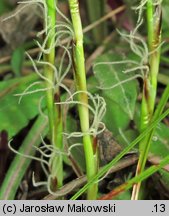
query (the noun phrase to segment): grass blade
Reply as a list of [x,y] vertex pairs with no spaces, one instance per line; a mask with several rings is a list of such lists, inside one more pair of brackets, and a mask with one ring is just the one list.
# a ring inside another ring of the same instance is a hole
[[[17,155],[16,155],[9,168],[5,178],[0,189],[0,199],[3,200],[13,200],[15,197],[15,195],[22,179],[27,169],[31,162],[31,160],[23,156]],[[47,134],[48,130],[47,124],[48,122],[46,119],[45,121],[43,116],[39,116],[32,127],[30,131],[26,137],[18,151],[23,154],[28,155],[34,155],[35,153],[35,148],[31,148],[34,146],[38,147],[41,142],[40,135],[43,137]]]

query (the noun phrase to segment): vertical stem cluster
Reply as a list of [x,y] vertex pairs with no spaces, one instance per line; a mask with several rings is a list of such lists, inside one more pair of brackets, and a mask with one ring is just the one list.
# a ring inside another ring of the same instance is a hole
[[[86,160],[86,168],[87,176],[88,180],[89,180],[96,175],[97,171],[97,155],[94,151],[93,145],[91,137],[88,133],[89,133],[89,120],[88,99],[86,82],[85,63],[84,55],[83,40],[83,36],[81,20],[79,10],[78,0],[69,0],[70,11],[74,30],[73,52],[74,72],[75,81],[76,83],[76,90],[81,92],[78,95],[78,100],[81,104],[80,103],[78,107],[80,120],[81,129],[83,134],[83,141]],[[88,190],[88,199],[96,199],[97,191],[97,184],[93,184]]]
[[[48,80],[46,83],[47,88],[51,89],[46,92],[47,102],[48,116],[49,120],[50,138],[52,145],[53,143],[53,148],[58,148],[62,151],[62,115],[61,110],[59,105],[56,106],[54,103],[60,101],[60,97],[59,88],[57,89],[51,88],[52,84],[54,87],[55,81],[53,68],[47,65],[46,65],[44,69],[45,71],[45,75]],[[51,50],[49,54],[44,54],[44,60],[50,64],[55,65],[55,47],[51,48],[50,48],[54,41],[55,30],[56,20],[55,0],[46,0],[47,8],[47,18],[48,16],[47,24],[47,32],[48,38],[46,48]],[[56,186],[59,187],[62,185],[63,178],[62,157],[61,155],[57,155],[56,157],[55,153],[51,159],[50,157],[51,171],[52,179],[51,186],[52,190],[56,190]]]
[[[154,113],[155,102],[157,89],[157,78],[159,69],[160,59],[160,46],[159,48],[161,41],[161,20],[162,18],[161,5],[157,5],[156,8],[153,4],[153,0],[148,0],[147,3],[147,21],[148,41],[149,53],[150,53],[148,65],[149,65],[149,73],[145,74],[143,88],[143,95],[142,102],[141,113],[140,132],[144,131],[151,121]],[[138,175],[144,171],[145,166],[150,146],[151,142],[152,134],[150,133],[140,142],[139,147],[140,155],[137,167],[136,175]],[[140,182],[134,186],[133,189],[132,199],[136,200],[139,196],[140,186],[141,186],[141,182]]]

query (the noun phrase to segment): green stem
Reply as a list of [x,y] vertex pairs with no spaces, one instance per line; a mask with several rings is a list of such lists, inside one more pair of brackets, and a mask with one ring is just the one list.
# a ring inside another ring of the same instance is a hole
[[[57,106],[53,103],[60,101],[60,95],[59,88],[54,91],[54,89],[50,87],[55,84],[54,73],[53,68],[49,66],[45,66],[45,74],[46,78],[51,82],[46,82],[46,87],[50,89],[51,90],[46,91],[47,105],[49,122],[50,136],[51,143],[54,145],[54,148],[58,148],[62,151],[63,144],[62,141],[62,115],[60,105]],[[55,1],[57,0],[46,0],[47,8],[48,8],[47,17],[48,17],[47,24],[48,27],[47,32],[48,38],[46,48],[51,50],[49,54],[44,54],[44,60],[50,64],[55,66],[55,47],[51,48],[51,47],[54,42],[54,37],[56,29],[55,30],[56,22],[56,18]],[[63,176],[63,167],[62,156],[60,155],[54,155],[51,159],[50,157],[51,170],[52,180],[51,184],[52,190],[56,190],[56,188],[62,186]]]
[[[149,74],[145,75],[144,79],[143,92],[142,104],[141,111],[141,117],[140,132],[144,131],[145,129],[150,123],[153,117],[157,88],[157,79],[159,70],[160,58],[160,48],[159,48],[161,41],[161,5],[156,6],[156,10],[154,14],[154,7],[153,2],[152,0],[148,0],[147,3],[147,18],[148,36],[149,54],[150,52],[149,63]],[[136,172],[136,176],[144,171],[145,166],[151,142],[151,137],[152,139],[151,133],[147,136],[140,142],[139,147],[140,155],[138,163]],[[138,199],[141,185],[141,181],[139,183],[134,185],[133,189],[132,198],[134,200]]]
[[[97,171],[97,157],[94,152],[93,147],[91,136],[86,134],[89,132],[89,118],[88,101],[87,88],[86,83],[85,62],[84,56],[83,41],[83,37],[82,26],[79,12],[79,8],[78,1],[76,0],[69,0],[69,3],[71,15],[74,31],[74,44],[73,51],[74,71],[74,75],[76,83],[76,87],[77,91],[81,91],[82,92],[78,94],[78,99],[80,103],[85,104],[87,106],[81,105],[78,106],[80,121],[82,133],[84,133],[83,137],[83,141],[86,160],[86,168],[87,176],[88,180],[89,180],[96,175]],[[88,193],[88,199],[96,199],[97,193],[97,184],[94,184],[89,188]]]

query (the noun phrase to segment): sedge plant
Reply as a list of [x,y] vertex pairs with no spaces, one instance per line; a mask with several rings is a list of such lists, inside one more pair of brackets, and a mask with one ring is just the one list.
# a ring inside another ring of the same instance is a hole
[[[44,38],[42,45],[37,41],[37,43],[41,51],[38,57],[38,61],[34,61],[31,56],[27,53],[27,55],[30,60],[32,64],[36,74],[40,77],[42,81],[37,81],[33,83],[25,89],[23,93],[15,95],[20,96],[19,103],[21,102],[23,96],[35,93],[40,91],[45,92],[44,97],[40,99],[40,103],[39,108],[41,114],[44,115],[43,111],[41,109],[41,104],[42,100],[46,100],[48,123],[49,121],[49,136],[50,144],[46,144],[43,139],[41,140],[43,145],[39,148],[36,149],[41,153],[41,158],[38,158],[23,154],[21,155],[23,156],[40,161],[47,178],[47,181],[38,183],[33,182],[35,186],[43,185],[47,185],[48,190],[50,193],[54,193],[58,187],[62,186],[63,182],[63,160],[62,158],[65,153],[63,150],[63,131],[62,110],[60,105],[55,103],[61,100],[60,97],[60,85],[67,91],[69,90],[63,85],[62,86],[62,81],[68,72],[71,66],[71,59],[70,54],[67,47],[60,44],[60,39],[64,36],[70,35],[71,29],[67,24],[63,23],[56,23],[56,11],[67,21],[67,19],[60,11],[57,7],[57,1],[53,0],[32,0],[30,1],[23,1],[18,3],[25,5],[21,8],[23,9],[30,4],[38,4],[43,13],[44,23],[44,29],[38,33],[38,36],[43,36]],[[63,54],[61,58],[61,62],[58,69],[56,65],[56,54],[55,50],[57,46],[63,49]],[[69,63],[67,67],[63,73],[63,64],[64,60],[68,55]],[[37,65],[40,65],[44,68],[44,72],[39,71]],[[17,153],[10,144],[9,145],[10,149]],[[57,27],[61,30],[58,32],[56,31]],[[31,89],[34,87],[33,91]]]
[[[148,64],[148,70],[144,77],[143,82],[143,91],[142,98],[141,113],[140,128],[140,132],[141,132],[146,129],[145,128],[149,126],[149,125],[152,120],[154,112],[156,95],[157,89],[157,80],[159,68],[160,58],[161,31],[161,23],[162,15],[161,6],[161,2],[159,2],[151,0],[148,0],[144,3],[146,3],[147,16],[147,22],[148,42],[149,56],[147,64]],[[150,133],[149,135],[144,138],[140,143],[139,146],[139,150],[140,154],[136,172],[136,175],[142,173],[145,167],[146,161],[147,159],[152,137]],[[133,200],[137,200],[139,198],[141,183],[140,181],[139,183],[135,184],[133,188],[132,197]]]
[[[50,139],[52,143],[54,146],[62,151],[63,150],[62,131],[62,115],[61,108],[59,105],[55,105],[54,102],[59,101],[60,101],[60,90],[58,86],[57,88],[48,90],[46,93],[49,122],[50,134]],[[50,52],[46,54],[45,52],[44,57],[44,61],[45,61],[52,65],[55,65],[55,60],[56,56],[55,53],[55,49],[54,45],[51,49],[50,48],[54,42],[54,36],[56,32],[56,14],[55,5],[58,3],[54,0],[46,0],[47,10],[47,20],[46,33],[48,37],[45,48],[50,50]],[[58,187],[62,186],[63,178],[63,167],[62,154],[55,156],[52,158],[50,158],[51,162],[51,167],[52,179],[51,186],[54,187],[54,190]],[[47,88],[50,88],[50,84],[55,82],[54,81],[54,75],[55,77],[54,71],[52,67],[48,65],[44,65],[44,74],[47,79],[52,82],[46,82],[47,86]],[[57,183],[57,187],[56,186]]]
[[[130,44],[131,49],[136,56],[139,57],[137,61],[135,60],[126,60],[114,62],[99,62],[94,65],[94,67],[104,64],[106,65],[111,64],[124,64],[129,67],[122,72],[127,74],[129,73],[133,75],[127,79],[119,82],[111,86],[99,86],[100,89],[105,90],[112,89],[124,83],[140,77],[143,81],[143,95],[141,109],[140,132],[143,132],[145,128],[147,128],[152,120],[154,113],[155,103],[157,88],[157,80],[159,68],[160,55],[161,37],[161,1],[141,1],[140,5],[134,9],[139,10],[139,16],[137,21],[137,25],[133,31],[129,35],[122,33],[118,31],[121,36]],[[142,172],[144,169],[148,155],[151,142],[152,134],[150,133],[142,140],[139,145],[139,149],[140,155],[137,167],[136,175]],[[148,40],[148,46],[141,36],[136,35],[138,29],[143,22],[142,16],[143,8],[147,4],[147,18]],[[140,188],[140,183],[134,185],[133,190],[132,199],[138,199]],[[131,69],[131,65],[133,66]]]
[[[63,135],[68,139],[72,137],[82,137],[86,163],[86,172],[88,183],[71,198],[76,200],[81,194],[87,190],[87,199],[97,199],[98,191],[98,182],[107,175],[111,167],[115,164],[130,150],[139,142],[139,150],[140,154],[136,173],[136,177],[130,180],[124,185],[121,186],[109,195],[110,198],[113,193],[117,193],[128,189],[132,187],[134,183],[132,199],[138,199],[140,192],[141,182],[168,163],[169,159],[167,156],[157,167],[152,167],[144,171],[152,137],[156,126],[164,117],[168,115],[169,110],[162,114],[165,105],[168,99],[169,86],[168,85],[154,114],[157,85],[157,77],[159,68],[159,64],[161,40],[161,1],[143,0],[139,6],[134,9],[139,10],[139,16],[136,28],[128,35],[118,32],[125,40],[129,42],[131,50],[137,55],[138,60],[126,60],[115,62],[100,62],[95,64],[94,68],[100,64],[125,64],[133,67],[125,70],[123,73],[131,73],[134,75],[112,86],[100,86],[99,88],[103,90],[112,89],[123,83],[128,82],[138,77],[143,79],[143,94],[141,110],[140,135],[132,142],[109,163],[99,170],[98,153],[97,135],[103,131],[105,127],[101,121],[106,111],[106,104],[103,98],[98,95],[93,95],[87,91],[87,85],[85,63],[83,41],[83,33],[78,0],[68,0],[72,24],[61,12],[57,6],[57,0],[32,0],[20,2],[23,4],[30,4],[34,3],[39,4],[43,12],[44,24],[44,28],[38,35],[44,38],[43,43],[37,42],[41,51],[36,62],[28,53],[27,55],[33,65],[36,73],[43,81],[37,81],[30,85],[23,93],[19,94],[21,100],[23,96],[40,91],[44,91],[44,97],[42,97],[39,105],[41,114],[47,116],[49,127],[49,134],[50,144],[47,144],[41,136],[42,143],[40,147],[35,146],[35,148],[41,155],[40,159],[34,156],[29,156],[22,152],[18,154],[41,162],[42,168],[47,177],[47,181],[36,183],[33,175],[33,182],[35,186],[39,186],[43,185],[47,186],[48,192],[54,195],[58,188],[63,185],[63,156],[70,156],[72,148],[81,144],[77,143],[71,146],[65,151],[63,143]],[[64,131],[64,123],[62,109],[62,105],[78,105],[78,108],[81,131],[69,133]],[[148,46],[141,37],[137,36],[136,32],[142,23],[142,11],[146,4],[147,11]],[[76,91],[72,93],[62,82],[73,65],[74,81],[76,87]],[[56,48],[63,49],[63,54],[57,66]],[[45,99],[47,109],[44,114],[41,108],[41,101]],[[61,92],[62,87],[68,96],[67,100],[62,101]],[[65,22],[57,22],[56,17],[57,13],[63,17]],[[63,66],[65,57],[69,61],[66,70]],[[43,74],[39,71],[37,65],[43,66]],[[42,88],[34,90],[29,90],[36,86],[42,86]],[[66,41],[66,45],[61,42],[66,38],[71,39]],[[90,5],[92,1],[87,1],[89,9],[91,9]],[[10,149],[17,153],[13,148],[9,142]],[[93,117],[93,121],[91,124],[91,113]],[[101,36],[96,33],[95,36]],[[2,190],[5,191],[5,186]]]
[[[44,1],[40,0],[41,1],[33,1],[33,3],[41,3],[41,6],[43,6],[44,18],[44,29],[45,39],[44,50],[42,50],[43,54],[43,59],[45,60],[41,63],[44,64],[44,72],[43,77],[46,82],[46,100],[48,113],[49,125],[49,133],[51,145],[53,145],[53,149],[58,149],[61,151],[63,150],[62,133],[62,115],[60,107],[55,105],[54,102],[60,100],[60,91],[59,86],[55,86],[55,60],[56,56],[54,43],[55,45],[56,23],[56,9],[57,1],[53,0],[48,0]],[[55,191],[58,187],[62,186],[63,178],[63,163],[61,154],[52,154],[49,160],[51,177],[49,182],[51,189],[51,191]],[[40,56],[38,61],[41,61]],[[47,52],[43,51],[47,49]]]
[[[128,35],[124,34],[120,32],[119,33],[125,40],[129,42],[131,50],[140,58],[140,61],[126,60],[115,62],[100,62],[95,64],[94,67],[104,64],[120,64],[133,65],[133,67],[125,70],[123,73],[132,73],[133,76],[114,85],[110,86],[100,86],[99,89],[105,90],[112,89],[123,83],[131,81],[133,79],[140,77],[143,79],[143,94],[141,110],[140,133],[142,133],[149,125],[153,119],[154,113],[155,103],[157,88],[157,81],[159,66],[160,55],[161,37],[161,1],[141,1],[140,5],[134,9],[139,10],[139,15],[136,28]],[[151,142],[153,134],[153,132],[147,134],[141,141],[139,145],[139,149],[140,155],[136,172],[136,176],[142,173],[144,170]],[[136,33],[143,21],[142,19],[143,7],[147,4],[147,15],[148,37],[148,46],[142,38],[136,35]],[[132,199],[138,199],[141,181],[134,185],[133,190]]]
[[[57,7],[57,1],[53,0],[34,0],[30,1],[22,1],[21,4],[26,4],[23,8],[29,4],[38,4],[43,11],[44,19],[44,29],[38,33],[38,36],[43,36],[45,41],[41,44],[37,41],[38,46],[41,51],[36,62],[27,52],[27,55],[31,62],[36,73],[43,81],[36,81],[26,88],[23,93],[15,95],[20,97],[19,102],[21,102],[23,96],[35,93],[41,91],[45,92],[45,97],[41,98],[40,105],[39,105],[41,114],[45,115],[41,109],[41,104],[42,100],[46,99],[47,110],[47,114],[49,125],[49,134],[50,144],[48,144],[42,139],[42,146],[37,148],[37,151],[41,154],[40,158],[17,152],[9,142],[9,148],[16,153],[25,157],[41,162],[42,168],[47,177],[47,181],[37,183],[33,174],[33,184],[36,186],[47,186],[49,193],[54,194],[58,187],[62,186],[63,182],[63,155],[69,156],[71,150],[76,144],[68,148],[68,152],[65,152],[63,147],[63,135],[66,134],[63,130],[62,105],[65,104],[78,104],[79,115],[80,119],[81,131],[80,136],[83,136],[84,149],[86,160],[86,168],[88,181],[97,174],[98,168],[98,161],[96,135],[102,131],[103,131],[104,127],[99,131],[100,122],[105,112],[105,104],[104,99],[98,96],[92,96],[88,91],[87,92],[83,44],[83,35],[81,22],[78,5],[78,1],[74,0],[70,0],[69,3],[72,20],[73,28],[70,22],[61,12]],[[62,82],[69,71],[73,61],[74,75],[77,91],[72,95],[70,91]],[[74,96],[77,96],[77,100],[62,102],[60,95],[60,86],[67,92],[71,100]],[[88,199],[96,199],[97,195],[97,183],[96,183],[90,187],[87,194]],[[56,65],[56,47],[60,47],[63,51],[59,66]],[[69,50],[70,48],[70,42],[65,47],[61,41],[66,37],[72,38],[72,50],[73,54],[72,57]],[[56,11],[63,17],[66,22],[56,22]],[[69,62],[67,68],[63,68],[64,57],[68,57]],[[89,109],[94,116],[92,125],[89,124]],[[93,103],[94,109],[88,104],[88,96]],[[38,69],[37,65],[41,65],[44,69],[43,73]],[[77,133],[72,133],[68,138],[72,136],[77,136]],[[38,88],[32,90],[30,90],[34,87]]]
[[[78,0],[69,0],[69,4],[70,10],[73,26],[74,32],[74,36],[72,44],[73,48],[73,57],[74,75],[76,86],[77,91],[81,91],[81,92],[78,96],[78,100],[81,104],[80,103],[78,107],[80,120],[81,129],[83,134],[83,139],[84,149],[86,161],[86,168],[87,176],[88,180],[89,180],[97,174],[98,165],[97,148],[97,144],[94,143],[94,139],[89,133],[89,118],[88,99],[86,82],[85,61],[84,57],[83,38],[83,34],[81,20],[79,10],[79,5]],[[89,199],[96,199],[97,195],[97,184],[93,184],[88,190],[87,197]]]

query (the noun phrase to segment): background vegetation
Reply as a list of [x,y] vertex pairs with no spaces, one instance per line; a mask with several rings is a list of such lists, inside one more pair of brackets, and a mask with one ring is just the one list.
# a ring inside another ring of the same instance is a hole
[[137,0],[133,1],[125,0],[30,0],[20,1],[0,0],[0,7],[0,167],[0,199],[133,199],[169,199],[169,121],[168,117],[169,111],[168,99],[169,95],[169,43],[169,29],[168,20],[169,6],[167,0]]

